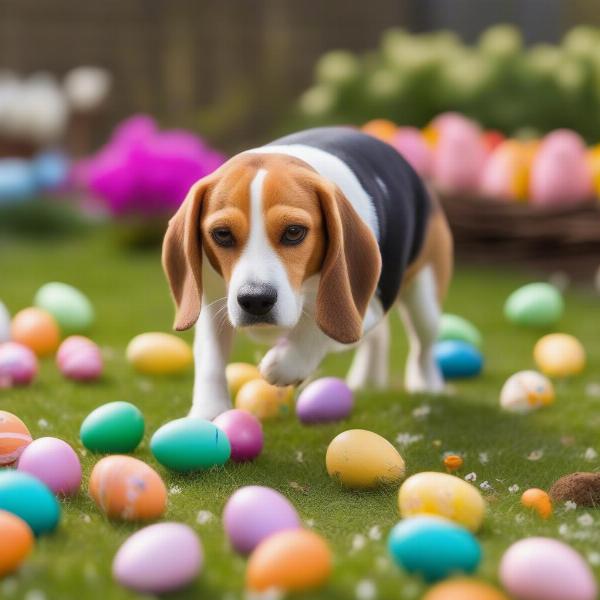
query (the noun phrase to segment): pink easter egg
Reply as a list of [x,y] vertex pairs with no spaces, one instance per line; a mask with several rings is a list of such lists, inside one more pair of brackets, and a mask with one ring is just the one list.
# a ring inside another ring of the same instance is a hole
[[431,173],[432,161],[432,154],[419,129],[412,127],[400,127],[390,142],[390,143],[407,161],[421,177],[429,177]]
[[238,409],[233,409],[225,412],[220,415],[213,421],[215,425],[225,432],[231,446],[231,459],[236,462],[241,462],[255,459],[261,453],[264,442],[263,430],[260,421],[252,414],[244,410]]
[[26,385],[32,382],[38,372],[38,363],[36,355],[27,347],[19,343],[13,342],[8,342],[0,345],[0,388],[5,387],[10,387],[14,385]]
[[91,381],[97,379],[101,375],[103,368],[103,362],[100,350],[94,342],[82,336],[69,336],[61,345],[57,353],[56,362],[59,369],[64,376],[75,381]]
[[43,437],[35,440],[28,445],[20,456],[17,469],[26,472],[38,478],[50,488],[57,495],[71,496],[77,493],[81,484],[82,474],[81,464],[77,455],[70,445],[61,439],[50,437]]

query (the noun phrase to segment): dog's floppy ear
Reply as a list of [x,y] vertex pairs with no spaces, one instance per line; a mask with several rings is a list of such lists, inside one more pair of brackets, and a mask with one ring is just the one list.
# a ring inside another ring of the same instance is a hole
[[162,252],[162,262],[176,306],[176,313],[174,328],[179,331],[188,329],[196,323],[200,313],[202,294],[202,245],[199,220],[203,199],[210,180],[206,176],[191,187],[183,203],[170,221],[164,238]]
[[317,188],[328,237],[327,249],[321,269],[319,286],[317,294],[316,321],[321,330],[334,340],[345,344],[357,342],[362,334],[363,320],[368,304],[376,289],[381,269],[381,256],[374,234],[358,215],[348,200],[337,187],[322,182]]

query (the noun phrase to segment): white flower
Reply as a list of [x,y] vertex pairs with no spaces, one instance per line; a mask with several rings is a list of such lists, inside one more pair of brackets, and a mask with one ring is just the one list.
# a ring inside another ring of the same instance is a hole
[[594,382],[590,383],[588,383],[585,389],[585,392],[587,396],[598,398],[600,397],[600,383]]
[[352,550],[356,552],[361,550],[365,547],[367,540],[367,539],[364,535],[360,534],[356,534],[353,538],[352,543]]
[[559,526],[558,531],[559,535],[560,535],[564,537],[569,537],[570,533],[569,528],[567,524],[564,523]]
[[598,458],[598,453],[595,449],[590,447],[591,448],[587,448],[583,456],[586,461],[592,462]]
[[40,419],[39,419],[37,423],[38,425],[41,429],[45,429],[48,428],[49,424],[47,420],[42,418]]
[[426,404],[424,404],[419,407],[415,408],[412,412],[413,417],[417,419],[421,419],[426,417],[430,414],[431,410],[430,406]]
[[422,440],[424,436],[421,434],[414,434],[408,433],[401,433],[397,435],[396,440],[397,443],[402,446],[407,446],[413,444]]
[[315,525],[316,524],[314,519],[308,519],[305,521],[305,525],[310,528],[313,528]]
[[204,525],[212,521],[215,517],[213,513],[207,510],[200,510],[197,514],[196,518],[196,522],[201,525]]
[[587,558],[589,562],[592,566],[600,566],[600,553],[598,552],[590,552],[587,556]]
[[382,533],[380,527],[377,525],[373,525],[369,530],[368,535],[371,540],[380,540],[382,537]]
[[493,489],[490,483],[486,480],[487,481],[483,481],[480,485],[480,488],[483,490],[488,491]]
[[177,495],[181,493],[182,492],[182,488],[181,487],[177,485],[174,485],[169,488],[169,493],[172,495]]
[[477,476],[475,472],[471,472],[471,473],[466,474],[464,478],[466,481],[473,482],[477,480]]
[[520,489],[520,487],[516,484],[512,484],[508,489],[508,491],[512,494],[513,494],[517,493]]
[[581,526],[588,527],[594,524],[594,518],[589,513],[585,513],[577,517],[577,521]]
[[368,579],[360,580],[355,588],[355,592],[357,600],[374,600],[377,596],[377,588],[374,582]]
[[303,452],[298,450],[298,451],[295,452],[295,460],[299,463],[303,463],[304,461],[304,457]]
[[480,452],[479,455],[479,460],[482,465],[484,465],[488,463],[489,461],[489,454],[486,452]]
[[571,511],[576,509],[577,508],[577,504],[574,501],[568,500],[566,502],[565,500],[564,507],[565,511]]
[[526,519],[525,520],[525,515],[521,513],[520,513],[515,516],[515,522],[518,524],[523,524]]
[[527,456],[527,460],[533,461],[537,461],[541,459],[544,455],[544,451],[541,449],[536,449],[538,450],[534,450]]

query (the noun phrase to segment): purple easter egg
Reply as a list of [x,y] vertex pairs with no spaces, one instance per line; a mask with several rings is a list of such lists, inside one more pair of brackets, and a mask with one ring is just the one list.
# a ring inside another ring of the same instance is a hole
[[28,445],[20,456],[17,469],[26,472],[36,477],[48,486],[55,494],[67,496],[74,495],[78,492],[81,483],[82,475],[81,465],[78,456],[69,444],[60,439],[52,437],[43,437],[35,440]]
[[260,486],[246,486],[239,489],[231,495],[225,507],[223,515],[224,529],[234,549],[241,554],[249,554],[264,539],[276,532],[287,530],[298,529],[301,525],[299,517],[294,507],[283,495],[271,488]]
[[244,410],[237,409],[233,409],[223,413],[213,420],[214,424],[224,431],[231,444],[231,459],[236,462],[240,462],[252,460],[258,456],[261,452],[263,447],[264,441],[262,426],[259,420],[252,414]]
[[296,406],[296,413],[301,422],[306,424],[332,422],[342,420],[350,414],[353,406],[353,396],[352,392],[345,382],[340,379],[332,377],[327,377],[316,380],[308,385],[299,395]]
[[34,379],[38,372],[38,362],[34,353],[27,347],[19,343],[13,342],[8,342],[0,345],[0,388],[5,387],[10,387],[14,385],[27,385]]
[[97,379],[101,375],[103,368],[103,362],[100,350],[94,342],[82,336],[71,336],[64,341],[59,348],[56,358],[56,362],[59,369],[64,376],[75,381],[91,381]]
[[198,575],[202,567],[204,555],[202,545],[196,533],[188,526],[180,523],[166,522],[148,526],[131,535],[121,546],[115,556],[112,568],[114,578],[122,585],[138,592],[150,594],[162,594],[182,588],[192,582]]

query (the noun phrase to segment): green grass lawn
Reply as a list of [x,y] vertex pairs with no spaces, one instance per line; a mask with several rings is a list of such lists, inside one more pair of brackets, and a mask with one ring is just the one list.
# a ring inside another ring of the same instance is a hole
[[[511,541],[530,535],[562,537],[587,556],[600,576],[600,514],[590,508],[567,511],[559,505],[550,521],[542,521],[519,506],[520,493],[510,493],[510,486],[548,488],[559,475],[578,470],[600,470],[600,461],[589,448],[600,450],[600,397],[589,392],[600,383],[600,300],[589,291],[568,293],[567,310],[559,329],[577,335],[587,348],[589,363],[586,373],[575,380],[559,382],[556,405],[525,417],[500,412],[497,401],[502,382],[515,371],[532,367],[532,347],[541,333],[519,330],[505,323],[501,308],[508,293],[528,279],[504,271],[458,269],[446,308],[470,319],[484,332],[485,373],[478,379],[456,383],[451,397],[408,396],[400,389],[406,349],[405,337],[395,314],[393,320],[392,385],[387,393],[361,392],[350,420],[334,425],[303,427],[293,418],[265,424],[265,450],[253,464],[231,464],[209,472],[187,475],[171,473],[156,463],[148,449],[150,436],[161,424],[186,414],[191,400],[192,376],[154,379],[137,375],[124,360],[125,344],[141,331],[170,330],[173,312],[157,252],[127,253],[116,248],[108,235],[99,232],[66,241],[0,241],[0,297],[13,312],[30,304],[38,286],[53,279],[70,283],[84,290],[94,302],[98,318],[91,335],[103,348],[107,366],[101,382],[87,386],[63,380],[51,360],[44,361],[39,378],[30,388],[0,391],[0,408],[14,412],[28,424],[34,436],[59,436],[77,448],[84,466],[84,481],[80,495],[63,503],[63,516],[57,532],[39,539],[33,554],[19,573],[0,582],[0,597],[58,600],[137,597],[111,580],[111,561],[119,545],[139,526],[107,521],[87,496],[87,478],[98,457],[86,452],[77,438],[82,419],[98,405],[119,399],[135,403],[146,416],[146,436],[134,454],[157,469],[170,489],[167,519],[188,523],[200,534],[206,554],[204,571],[195,584],[172,598],[242,599],[245,561],[230,550],[219,519],[228,496],[241,485],[260,484],[277,488],[295,504],[302,518],[329,540],[335,552],[335,570],[328,587],[305,597],[347,600],[355,598],[358,582],[369,579],[377,586],[378,598],[418,598],[425,588],[418,579],[405,575],[388,560],[385,536],[398,519],[397,489],[358,493],[344,489],[328,478],[323,461],[327,445],[336,434],[353,427],[374,430],[394,443],[399,434],[414,436],[411,444],[398,446],[410,474],[425,470],[442,470],[442,453],[455,450],[466,458],[460,476],[476,472],[476,485],[484,484],[489,511],[479,538],[485,551],[479,577],[494,582],[500,557]],[[350,354],[332,356],[321,366],[321,374],[342,376],[349,365]],[[264,350],[239,338],[232,359],[256,362]],[[215,516],[204,523],[198,522],[199,511],[208,511]]]

